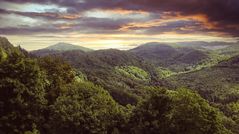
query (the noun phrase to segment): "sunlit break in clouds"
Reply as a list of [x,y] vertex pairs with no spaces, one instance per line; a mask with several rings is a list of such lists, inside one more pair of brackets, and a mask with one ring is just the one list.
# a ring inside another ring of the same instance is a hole
[[41,48],[60,42],[65,42],[96,49],[114,48],[121,49],[128,49],[135,45],[150,42],[171,42],[194,41],[223,41],[234,42],[238,40],[239,32],[239,0],[38,0],[0,0],[0,32],[1,36],[5,36],[16,45],[20,45],[28,50],[33,50]]

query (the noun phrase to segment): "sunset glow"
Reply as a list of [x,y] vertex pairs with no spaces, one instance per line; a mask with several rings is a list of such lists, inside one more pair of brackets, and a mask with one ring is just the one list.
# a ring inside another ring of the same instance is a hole
[[[10,1],[4,0],[0,2],[0,32],[1,36],[9,37],[7,38],[16,45],[20,45],[27,50],[33,50],[41,48],[60,42],[70,43],[87,47],[94,49],[104,49],[109,48],[128,49],[143,43],[150,42],[170,42],[193,41],[220,41],[233,42],[238,41],[239,32],[238,5],[238,1],[229,0],[226,4],[220,0],[211,0],[207,2],[202,2],[199,0],[187,0],[183,2],[179,0],[150,0],[146,1],[142,0],[134,1],[118,0],[114,1],[102,0],[97,1],[91,0],[72,0],[60,1],[56,0],[30,1],[12,0]],[[222,9],[216,8],[213,4],[221,5]],[[225,10],[221,15],[220,10]]]

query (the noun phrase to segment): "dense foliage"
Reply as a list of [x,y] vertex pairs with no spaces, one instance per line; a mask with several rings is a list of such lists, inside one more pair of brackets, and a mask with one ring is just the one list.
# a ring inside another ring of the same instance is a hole
[[[220,63],[215,66],[196,71],[179,74],[165,67],[158,67],[129,52],[114,50],[107,50],[88,52],[74,51],[55,53],[46,57],[33,57],[19,47],[14,47],[5,39],[1,39],[0,44],[0,133],[7,134],[94,134],[102,133],[123,134],[192,134],[224,134],[239,133],[239,105],[238,64],[239,58],[235,57],[226,61]],[[183,86],[187,88],[178,88]]]
[[237,117],[237,113],[231,112],[231,114],[228,114],[228,106],[229,106],[238,102],[239,98],[239,67],[238,69],[239,61],[239,57],[237,56],[235,57],[230,59],[226,61],[222,62],[215,66],[208,68],[203,69],[199,71],[193,72],[192,73],[176,75],[167,79],[171,85],[171,87],[185,87],[196,90],[202,97],[208,100],[217,107],[221,109],[226,115],[230,115],[229,118],[232,119],[233,124],[235,124],[234,127],[237,132],[239,132],[238,118],[235,118],[236,115]]
[[186,71],[191,67],[200,64],[205,60],[208,60],[210,55],[209,54],[208,52],[195,49],[187,47],[180,48],[174,47],[168,45],[155,43],[149,43],[138,47],[131,50],[129,51],[131,52],[146,60],[147,60],[153,63],[157,66],[168,68],[173,71],[176,72]]
[[[150,85],[151,82],[156,80],[158,76],[157,72],[154,66],[148,62],[143,60],[140,58],[128,52],[111,49],[109,50],[102,50],[90,52],[86,53],[81,51],[69,51],[61,53],[52,53],[50,57],[60,57],[65,60],[69,62],[73,67],[77,69],[76,72],[82,72],[82,74],[86,76],[88,80],[98,85],[100,85],[109,92],[112,97],[119,103],[123,105],[132,104],[136,104],[140,98],[134,93],[140,91],[136,89],[140,89],[146,85]],[[121,71],[118,69],[121,68]]]
[[47,84],[44,72],[42,72],[36,61],[36,60],[25,58],[19,51],[15,50],[15,52],[11,52],[6,59],[0,62],[0,106],[1,108],[0,113],[1,117],[0,118],[0,128],[6,133],[20,133],[26,130],[31,130],[35,128],[37,124],[42,122],[43,118],[42,114],[47,101],[45,98],[45,88]]
[[137,134],[144,133],[148,133],[155,134],[159,133],[164,134],[171,134],[169,133],[176,134],[221,134],[230,133],[222,124],[222,117],[219,112],[219,111],[212,107],[203,99],[198,95],[188,90],[184,89],[180,89],[176,91],[158,90],[151,90],[150,97],[138,105],[133,111],[133,115],[130,119],[131,127],[132,132]]

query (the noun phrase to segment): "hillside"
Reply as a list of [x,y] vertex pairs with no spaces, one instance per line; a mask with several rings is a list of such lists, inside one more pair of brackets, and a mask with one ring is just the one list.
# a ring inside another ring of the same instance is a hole
[[53,54],[55,54],[67,51],[77,50],[85,52],[89,52],[94,50],[88,48],[76,45],[68,44],[69,43],[64,43],[60,42],[62,43],[58,43],[54,45],[41,49],[33,51],[31,51],[31,54],[39,56],[45,56]]
[[212,42],[198,41],[190,41],[192,42],[188,41],[190,42],[182,42],[174,43],[175,45],[185,47],[192,47],[198,49],[216,50],[224,49],[225,48],[236,45],[237,44],[239,43],[231,42],[224,42],[216,41]]
[[190,47],[173,47],[169,45],[165,44],[153,43],[147,43],[131,50],[129,51],[139,56],[144,59],[149,61],[153,63],[157,66],[163,67],[177,72],[186,70],[188,67],[197,65],[205,61],[206,60],[210,59],[209,53],[208,52],[195,49],[194,49]]
[[193,41],[195,42],[184,42],[172,43],[175,45],[173,46],[189,47],[200,50],[204,50],[216,52],[221,55],[228,56],[230,57],[235,56],[239,54],[239,42],[209,42],[197,41]]
[[229,102],[239,99],[239,74],[239,56],[236,56],[228,60],[221,62],[217,65],[212,67],[207,68],[197,71],[189,73],[177,75],[168,78],[168,79],[173,85],[180,86],[185,86],[192,89],[197,90],[203,97],[212,102],[218,102],[222,103]]
[[166,83],[165,81],[164,86],[171,88],[176,88],[183,87],[191,89],[198,92],[202,97],[206,99],[213,105],[218,108],[234,122],[235,126],[235,133],[239,133],[238,128],[239,128],[238,124],[239,122],[238,118],[239,112],[238,114],[239,94],[239,56],[236,56],[224,61],[223,61],[216,65],[211,67],[205,68],[201,70],[196,71],[182,74],[174,75],[170,77],[166,78]]
[[232,56],[234,56],[239,55],[239,42],[238,42],[233,45],[231,45],[223,49],[216,50],[221,54],[226,55],[227,55],[231,57]]
[[67,43],[59,42],[61,43],[58,43],[54,45],[50,46],[44,49],[51,50],[63,51],[76,50],[81,50],[85,52],[91,51],[93,50],[85,47],[84,47],[76,45],[74,45]]
[[13,44],[10,43],[7,38],[3,37],[0,37],[0,49],[1,53],[0,51],[1,54],[6,53],[8,53],[10,55],[13,53],[20,53],[24,56],[28,56],[29,55],[28,51],[24,50],[26,49],[21,48],[21,46],[14,47]]
[[[69,63],[79,71],[83,73],[87,78],[90,81],[98,85],[100,85],[109,91],[115,100],[121,104],[125,105],[129,103],[135,104],[139,98],[134,92],[140,92],[140,88],[144,87],[145,85],[149,85],[151,82],[156,80],[158,76],[157,75],[156,69],[154,65],[131,53],[126,51],[122,51],[113,49],[106,50],[101,50],[89,52],[85,52],[77,50],[58,53],[55,53],[50,56],[59,57],[65,60]],[[138,73],[139,77],[140,78],[141,72],[144,76],[143,72],[148,74],[147,79],[143,78],[142,79],[135,78],[135,73]],[[128,68],[127,72],[131,72],[126,75],[118,68]]]
[[6,51],[13,48],[15,47],[9,42],[7,38],[3,37],[0,37],[0,47],[6,50]]
[[234,57],[233,57],[228,60],[220,62],[217,66],[221,67],[230,68],[237,68],[238,70],[239,64],[239,55]]

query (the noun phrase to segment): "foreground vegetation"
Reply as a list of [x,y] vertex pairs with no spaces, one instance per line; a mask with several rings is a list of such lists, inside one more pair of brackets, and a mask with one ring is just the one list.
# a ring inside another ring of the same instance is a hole
[[[225,134],[238,133],[239,115],[239,105],[237,93],[238,89],[237,85],[233,85],[233,90],[227,93],[226,98],[222,99],[218,98],[213,101],[205,95],[212,95],[204,92],[197,92],[200,85],[195,85],[190,87],[180,88],[185,82],[185,78],[181,86],[176,84],[181,81],[177,76],[167,79],[173,84],[166,84],[169,86],[160,87],[155,79],[155,73],[152,66],[133,59],[131,55],[123,53],[124,58],[114,56],[108,57],[102,56],[102,52],[97,53],[97,58],[91,59],[94,63],[90,61],[79,64],[75,62],[71,65],[57,56],[49,56],[41,58],[33,57],[19,47],[14,47],[6,41],[1,42],[0,57],[0,133],[13,134],[11,133],[30,134],[66,134],[109,133],[116,134],[120,133],[125,134],[143,134],[147,133],[158,134]],[[236,59],[232,59],[230,63],[221,63],[220,66],[232,66],[237,69]],[[168,70],[163,70],[166,76],[170,73]],[[199,89],[204,89],[208,91],[208,85]],[[126,59],[129,56],[131,60]],[[158,83],[163,85],[167,83]],[[230,78],[238,78],[236,76]],[[234,74],[237,71],[233,70]],[[88,55],[87,58],[92,55]]]

